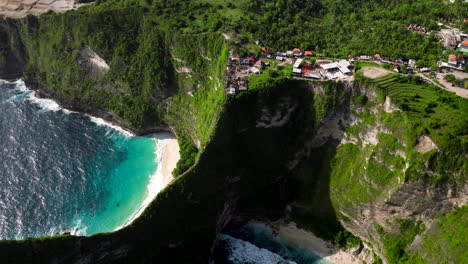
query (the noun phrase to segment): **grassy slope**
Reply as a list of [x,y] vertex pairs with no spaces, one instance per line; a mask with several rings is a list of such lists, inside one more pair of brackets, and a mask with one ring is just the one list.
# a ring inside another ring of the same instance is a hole
[[[157,95],[158,88],[170,84],[184,92],[191,90],[193,81],[202,87],[194,97],[181,93],[157,111],[166,114],[167,121],[188,137],[207,145],[198,164],[159,196],[142,218],[126,230],[114,234],[98,235],[81,241],[82,255],[99,248],[100,241],[112,241],[107,249],[131,245],[132,253],[128,258],[152,257],[159,256],[163,259],[175,253],[180,261],[202,262],[206,260],[215,230],[216,220],[224,209],[227,193],[234,194],[241,189],[244,196],[239,200],[238,209],[248,216],[255,217],[259,215],[275,218],[283,215],[282,207],[290,198],[289,182],[283,182],[290,173],[279,165],[302,146],[305,135],[327,111],[333,110],[333,101],[312,100],[310,95],[293,90],[299,83],[284,83],[280,77],[261,75],[251,83],[257,90],[239,97],[237,101],[231,103],[213,139],[211,133],[224,102],[224,95],[218,84],[222,77],[227,50],[225,44],[215,35],[186,37],[168,33],[185,22],[176,20],[164,21],[171,11],[159,18],[149,17],[140,9],[127,9],[133,2],[120,0],[121,6],[115,6],[115,2],[108,1],[116,9],[107,11],[108,6],[102,5],[69,13],[64,16],[51,15],[37,20],[31,18],[21,22],[22,35],[32,64],[28,69],[28,74],[38,74],[42,81],[67,95],[91,99],[89,104],[99,105],[110,96],[113,100],[106,101],[105,107],[121,115],[132,124],[139,125],[145,113],[152,113],[154,109],[146,107]],[[376,83],[400,106],[408,104],[403,114],[380,114],[376,118],[364,113],[361,117],[368,126],[382,121],[394,132],[393,136],[383,133],[379,135],[380,143],[356,155],[356,147],[348,144],[335,149],[320,150],[301,165],[299,176],[299,200],[307,209],[302,219],[305,226],[309,224],[314,230],[314,217],[325,214],[322,220],[337,220],[332,207],[346,206],[351,199],[359,204],[370,201],[383,193],[381,186],[392,188],[393,183],[402,178],[401,172],[391,172],[380,163],[380,158],[399,169],[402,159],[391,153],[397,149],[404,151],[414,164],[404,176],[404,180],[423,178],[430,180],[463,180],[463,175],[457,174],[452,178],[449,172],[454,168],[466,168],[466,161],[452,154],[466,153],[466,138],[455,122],[444,121],[443,116],[448,115],[457,118],[466,118],[466,103],[446,93],[418,83],[383,78]],[[277,97],[284,95],[281,89],[293,93],[303,107],[288,127],[268,129],[253,128],[244,133],[245,128],[251,127],[259,102],[274,109],[277,104]],[[85,44],[91,47],[118,69],[101,80],[90,79],[82,84],[77,81],[74,49]],[[60,238],[60,240],[32,240],[25,243],[7,243],[17,245],[11,252],[22,253],[25,258],[39,256],[49,259],[52,252],[66,255],[76,244],[77,238]],[[420,133],[427,133],[445,152],[419,155],[411,149]],[[181,32],[193,34],[208,27],[212,30],[225,28],[214,23],[200,23],[204,16],[200,7],[195,16],[199,27],[195,29],[188,25],[180,27]],[[109,81],[123,83],[124,91],[132,96],[127,96],[94,89],[95,82]],[[365,171],[379,187],[357,186],[354,176],[362,173],[363,159],[370,158]],[[329,203],[317,198],[331,196],[325,189],[309,194],[316,184],[327,187],[329,183],[344,191],[333,194]],[[207,45],[201,51],[210,58],[218,56],[219,61],[208,63],[196,55],[200,50],[189,49],[194,43]],[[179,66],[189,66],[201,72],[190,77],[172,71]],[[428,159],[431,169],[436,170],[440,178],[431,178],[420,170]],[[243,180],[235,188],[227,185],[224,179],[239,177]],[[426,106],[434,100],[441,102],[426,113]],[[173,62],[171,52],[187,62],[183,63]],[[431,115],[441,120],[442,124],[431,124]],[[182,241],[182,246],[168,249],[168,242],[176,245]],[[147,64],[145,58],[163,56]],[[57,22],[57,34],[48,31]],[[214,81],[202,75],[208,72],[214,77]],[[362,127],[350,128],[349,133],[359,131]],[[330,93],[327,97],[336,99],[339,94]],[[131,30],[135,34],[127,38],[126,30]],[[31,29],[43,30],[39,36],[34,33]],[[329,91],[339,91],[340,86],[333,86]],[[340,226],[334,226],[330,233],[338,231]],[[234,16],[240,12],[233,10],[229,16]],[[402,147],[399,141],[407,142],[407,147]],[[199,252],[199,259],[194,259],[195,252]],[[177,3],[171,8],[181,10]],[[390,88],[383,86],[392,81]],[[326,152],[325,159],[321,156],[322,151]],[[218,13],[211,8],[207,12]],[[317,179],[310,174],[319,174]],[[78,255],[69,254],[70,259]]]

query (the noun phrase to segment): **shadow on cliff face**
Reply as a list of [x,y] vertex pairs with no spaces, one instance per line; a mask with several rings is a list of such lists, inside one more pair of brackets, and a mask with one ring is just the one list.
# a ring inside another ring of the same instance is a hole
[[[205,263],[209,261],[217,236],[227,227],[253,219],[264,221],[294,220],[302,227],[330,239],[341,229],[330,201],[329,187],[330,165],[338,141],[323,146],[321,150],[309,152],[310,148],[307,143],[317,135],[318,106],[310,89],[304,88],[302,82],[282,80],[271,84],[271,88],[252,91],[243,94],[228,102],[225,111],[220,119],[214,136],[201,155],[197,164],[162,191],[140,217],[128,227],[117,232],[86,237],[67,236],[50,239],[39,239],[17,242],[0,242],[0,254],[11,263]],[[335,101],[336,94],[327,95]],[[329,87],[332,92],[340,87]]]
[[[240,103],[244,98],[238,98],[235,107],[240,107],[233,112],[239,114],[231,119],[236,120],[233,130],[238,132],[233,136],[233,152],[237,154],[238,167],[233,171],[235,176],[229,190],[236,199],[235,209],[228,224],[221,232],[227,234],[234,234],[244,228],[246,222],[253,220],[268,222],[278,221],[283,224],[294,222],[301,228],[312,232],[323,239],[341,244],[347,243],[336,237],[344,229],[338,220],[330,196],[330,179],[332,162],[342,138],[344,129],[349,123],[350,116],[349,107],[349,97],[335,91],[340,88],[342,93],[347,93],[346,87],[334,84],[329,85],[324,88],[318,86],[322,94],[315,98],[324,97],[317,101],[314,100],[315,87],[304,87],[304,83],[290,81],[278,91],[274,89],[266,94],[259,93],[257,99]],[[323,108],[325,104],[328,113],[323,118],[319,116],[316,109]],[[248,104],[255,101],[253,105]]]
[[2,23],[0,23],[0,74],[1,78],[9,80],[16,79],[22,77],[23,71],[26,64],[27,56],[17,28],[18,26],[10,20],[6,20]]

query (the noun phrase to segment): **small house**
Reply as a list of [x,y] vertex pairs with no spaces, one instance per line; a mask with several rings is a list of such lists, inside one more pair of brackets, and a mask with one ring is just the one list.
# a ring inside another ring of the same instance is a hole
[[391,59],[387,57],[386,58],[381,60],[382,63],[392,64],[393,63]]
[[377,60],[381,60],[382,58],[380,54],[375,54],[374,59]]
[[269,63],[261,60],[258,60],[255,64],[256,68],[257,67],[269,66]]
[[236,92],[235,88],[228,88],[225,90],[227,95],[232,96],[233,96],[237,93]]
[[468,55],[468,40],[466,40],[462,42],[459,47],[459,50],[466,55]]
[[294,76],[300,77],[302,74],[302,72],[300,68],[293,68],[292,73],[293,77]]
[[455,66],[458,64],[457,60],[457,56],[455,54],[451,54],[450,56],[449,54],[448,63],[449,64]]
[[248,58],[244,58],[242,59],[241,60],[241,64],[244,65],[250,65],[250,60]]
[[302,49],[296,48],[294,49],[293,49],[292,53],[297,57],[303,56],[303,52]]
[[247,91],[248,85],[246,80],[244,80],[240,79],[236,81],[238,86],[238,90],[241,91]]
[[285,59],[285,57],[279,56],[278,57],[277,55],[276,60],[280,61],[284,61]]
[[297,59],[293,66],[293,68],[299,68],[303,61],[303,59]]
[[310,51],[306,51],[305,50],[304,55],[308,57],[313,57],[314,55],[314,53]]
[[361,55],[360,57],[359,55],[359,60],[368,61],[370,60],[370,57],[369,56]]
[[254,74],[260,74],[261,73],[259,69],[254,67],[253,68],[252,67],[250,71]]

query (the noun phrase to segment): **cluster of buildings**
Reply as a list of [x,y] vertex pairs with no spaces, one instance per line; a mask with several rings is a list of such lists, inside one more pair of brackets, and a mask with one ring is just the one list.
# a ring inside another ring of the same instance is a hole
[[227,87],[225,90],[226,94],[232,96],[244,91],[248,91],[248,79],[250,75],[255,74],[261,74],[261,68],[264,67],[269,66],[269,63],[260,59],[255,56],[245,57],[247,58],[234,57],[229,60],[227,71],[227,75],[225,87]]
[[328,79],[332,80],[337,79],[344,79],[353,75],[350,69],[353,63],[347,60],[342,60],[337,62],[333,62],[324,60],[318,61],[311,64],[310,60],[306,60],[309,58],[315,57],[314,53],[310,51],[305,51],[299,48],[295,48],[291,50],[286,52],[280,52],[276,53],[276,60],[283,61],[287,58],[294,58],[292,71],[291,75],[294,77],[299,78],[313,79],[317,80]]
[[417,24],[409,24],[407,27],[407,29],[418,33],[426,34],[430,34],[430,31],[425,27],[423,27]]
[[[468,55],[462,54],[454,55],[456,54],[450,54],[448,58],[448,63],[440,61],[438,62],[438,66],[441,68],[445,68],[457,70],[462,71],[464,66],[468,65]],[[466,41],[467,43],[468,45],[468,41]]]
[[462,42],[468,40],[468,36],[466,33],[462,32],[458,29],[454,28],[449,28],[451,29],[441,29],[439,33],[440,38],[441,37],[444,48],[454,50],[458,48]]
[[345,79],[352,76],[352,72],[350,69],[352,66],[352,61],[346,60],[341,60],[337,62],[332,62],[324,60],[318,61],[313,64],[300,58],[295,61],[293,66],[292,75],[294,77],[319,80],[324,79],[334,80],[337,79]]
[[[313,52],[309,51],[305,51],[301,49],[297,48],[294,49],[286,52],[277,52],[276,55],[276,60],[281,61],[285,61],[287,57],[288,58],[301,58],[314,57],[315,55]],[[272,58],[272,54],[268,55],[267,54],[267,58]]]

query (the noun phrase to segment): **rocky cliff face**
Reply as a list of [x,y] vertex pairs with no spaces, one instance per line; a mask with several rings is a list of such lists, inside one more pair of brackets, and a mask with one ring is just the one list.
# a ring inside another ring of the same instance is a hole
[[22,76],[24,68],[27,62],[27,58],[22,41],[15,26],[10,24],[9,21],[5,21],[2,23],[0,23],[0,76],[5,79],[16,79]]
[[[314,159],[303,162],[299,167],[306,172],[298,180],[303,184],[309,184],[301,190],[316,194],[300,196],[292,205],[294,218],[304,227],[309,227],[313,232],[318,229],[310,219],[320,214],[331,213],[349,231],[362,239],[364,248],[355,252],[359,256],[367,263],[381,258],[385,263],[394,263],[407,259],[423,261],[418,254],[427,255],[422,251],[413,250],[424,240],[425,230],[431,226],[436,216],[448,213],[468,203],[466,179],[467,175],[466,152],[455,154],[452,149],[437,146],[429,137],[412,134],[412,120],[403,118],[408,113],[392,103],[392,96],[385,95],[379,88],[357,83],[343,86],[346,95],[337,101],[335,109],[323,118],[317,132],[308,140],[307,148],[301,153],[310,153]],[[452,152],[459,165],[448,168],[443,173],[434,166],[446,152]],[[324,96],[322,87],[309,84],[317,96]],[[321,188],[329,188],[329,206],[323,205],[326,192]],[[309,182],[303,177],[317,177],[316,181]],[[440,180],[442,174],[449,176],[451,180]],[[460,231],[455,228],[452,232]],[[374,252],[374,256],[368,252]]]
[[[457,126],[458,121],[433,123],[436,119],[461,120],[467,116],[466,102],[411,80],[383,79],[379,81],[359,80],[353,83],[309,82],[278,78],[269,80],[266,86],[227,100],[222,87],[228,53],[227,43],[220,34],[179,35],[157,27],[138,10],[127,9],[123,14],[118,10],[85,18],[78,16],[48,16],[0,23],[0,78],[15,78],[24,76],[31,87],[73,109],[92,113],[144,133],[170,127],[180,136],[192,141],[201,150],[197,163],[160,194],[140,218],[122,231],[85,238],[65,237],[0,243],[0,253],[11,263],[57,262],[62,263],[149,263],[159,261],[170,261],[176,263],[206,263],[219,232],[228,225],[251,219],[292,222],[324,238],[353,248],[352,252],[367,262],[382,260],[390,264],[406,260],[425,262],[444,261],[444,253],[458,251],[440,233],[460,232],[460,227],[448,228],[445,223],[463,213],[452,214],[456,208],[467,204],[466,128]],[[426,252],[432,249],[426,241],[440,237],[440,258]],[[357,246],[338,236],[346,230],[362,239],[362,244]],[[462,263],[461,254],[455,253],[452,261]]]

